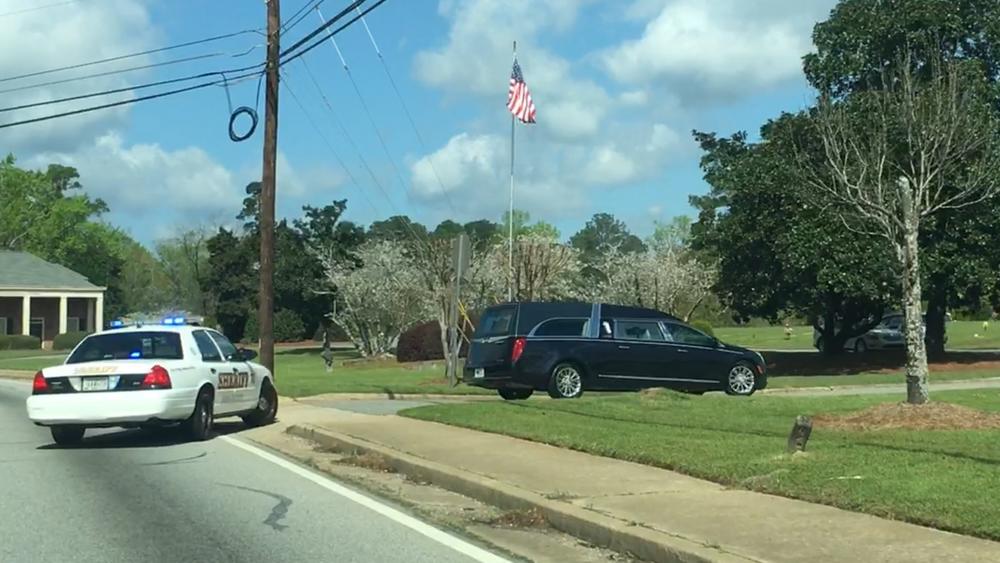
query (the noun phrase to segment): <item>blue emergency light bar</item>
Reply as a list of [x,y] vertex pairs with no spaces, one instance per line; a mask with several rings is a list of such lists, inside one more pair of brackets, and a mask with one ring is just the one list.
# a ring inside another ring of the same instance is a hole
[[112,320],[110,323],[110,328],[121,328],[125,326],[125,324],[123,320],[117,319],[119,320]]
[[186,324],[186,318],[177,316],[179,317],[167,317],[162,320],[161,324],[165,325],[178,326]]

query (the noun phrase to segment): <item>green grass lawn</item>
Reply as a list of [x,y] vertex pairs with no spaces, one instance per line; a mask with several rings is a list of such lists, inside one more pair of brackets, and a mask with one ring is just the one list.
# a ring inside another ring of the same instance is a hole
[[[432,364],[398,364],[392,361],[361,362],[344,364],[337,360],[333,373],[327,373],[320,355],[313,353],[281,353],[276,355],[276,381],[279,392],[284,396],[298,397],[329,393],[381,393],[390,392],[396,394],[491,394],[495,392],[461,384],[456,387],[449,386],[445,378],[443,361]],[[348,353],[342,352],[339,357],[344,358]]]
[[814,350],[812,343],[812,327],[798,326],[792,327],[791,339],[785,339],[784,328],[780,326],[754,326],[752,327],[720,327],[714,329],[715,336],[723,342],[759,350],[777,349],[784,350]]
[[[715,335],[724,342],[759,350],[776,349],[799,350],[813,350],[812,337],[812,326],[793,326],[791,338],[786,340],[783,326],[755,326],[753,327],[721,327],[714,329]],[[1000,323],[991,321],[985,331],[982,321],[954,321],[947,324],[948,349],[993,349],[1000,348]]]
[[67,355],[66,351],[55,352],[44,350],[4,350],[0,352],[0,369],[35,371],[39,370],[43,368],[62,363]]
[[[402,412],[404,416],[496,432],[601,455],[663,467],[728,485],[808,500],[1000,541],[1000,505],[988,491],[1000,490],[1000,430],[958,431],[894,431],[848,432],[815,428],[805,456],[788,456],[783,452],[795,415],[853,411],[886,401],[886,397],[860,396],[811,398],[755,396],[745,400],[721,396],[698,396],[664,393],[656,395],[589,396],[571,401],[532,400],[508,403],[502,401],[421,407]],[[936,392],[934,400],[952,402],[983,410],[1000,412],[1000,395],[995,391]]]

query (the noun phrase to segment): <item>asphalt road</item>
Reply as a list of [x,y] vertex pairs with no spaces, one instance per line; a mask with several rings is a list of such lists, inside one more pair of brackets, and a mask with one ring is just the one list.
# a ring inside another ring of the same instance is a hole
[[465,540],[422,523],[406,513],[253,446],[238,437],[239,423],[220,423],[220,430],[231,434],[201,443],[183,443],[173,433],[153,434],[135,430],[90,430],[81,447],[64,449],[53,446],[48,429],[35,427],[27,420],[23,404],[30,387],[22,382],[0,380],[0,533],[0,561],[7,563],[43,561],[106,562],[185,562],[304,561],[441,563],[479,561],[499,561],[503,559]]

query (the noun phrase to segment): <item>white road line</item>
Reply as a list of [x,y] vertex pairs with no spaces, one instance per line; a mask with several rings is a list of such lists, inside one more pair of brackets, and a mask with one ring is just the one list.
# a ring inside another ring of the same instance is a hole
[[261,449],[234,438],[226,436],[216,437],[224,441],[294,473],[334,493],[369,509],[417,532],[426,537],[482,563],[511,563],[507,560],[448,533],[444,532],[396,509],[345,487],[321,475]]

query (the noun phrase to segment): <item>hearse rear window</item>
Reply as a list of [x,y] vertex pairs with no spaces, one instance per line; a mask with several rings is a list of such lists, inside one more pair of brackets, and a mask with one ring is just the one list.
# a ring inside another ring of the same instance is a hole
[[480,322],[475,334],[476,338],[484,338],[500,336],[506,336],[512,333],[515,310],[513,307],[508,307],[487,310]]
[[540,324],[535,330],[533,334],[537,336],[585,336],[588,331],[589,319],[551,319]]

